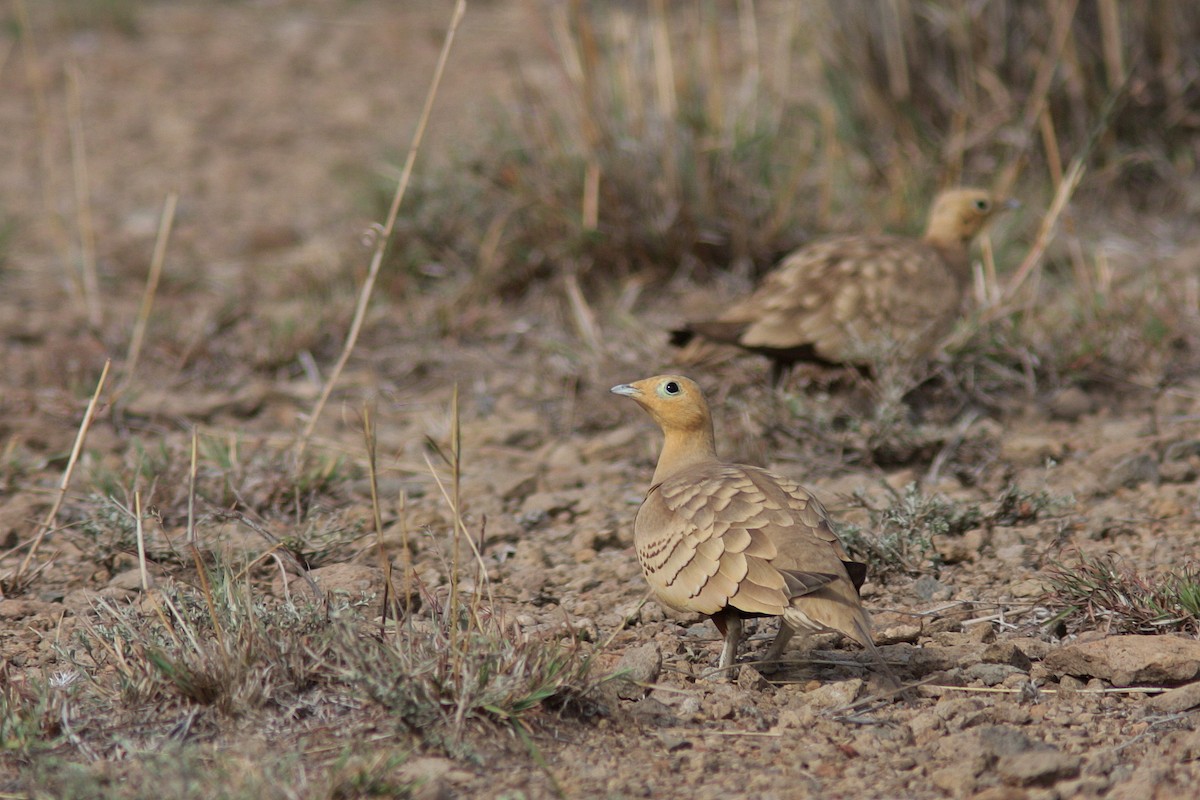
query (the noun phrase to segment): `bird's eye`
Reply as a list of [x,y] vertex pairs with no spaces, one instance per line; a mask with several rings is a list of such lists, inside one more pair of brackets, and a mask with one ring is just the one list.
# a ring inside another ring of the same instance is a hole
[[975,201],[974,205],[977,211],[982,212],[987,212],[990,207],[990,202],[986,199],[980,198]]
[[666,394],[674,396],[680,394],[680,387],[678,383],[674,381],[669,381],[664,384],[663,389]]

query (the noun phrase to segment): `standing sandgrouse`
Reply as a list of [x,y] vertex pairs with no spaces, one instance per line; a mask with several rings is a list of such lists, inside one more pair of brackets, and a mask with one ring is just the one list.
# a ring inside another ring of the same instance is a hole
[[710,616],[725,637],[718,667],[727,669],[735,660],[744,617],[781,616],[780,630],[765,660],[776,661],[795,631],[839,631],[878,656],[857,590],[865,578],[865,565],[851,561],[829,525],[826,510],[812,494],[791,479],[757,467],[725,463],[717,460],[711,414],[702,392],[692,380],[681,376],[663,375],[613,387],[610,391],[636,400],[662,429],[665,439],[649,491],[635,518],[634,546],[645,575],[659,601],[676,610],[697,612]]
[[886,359],[916,359],[928,355],[949,331],[960,312],[972,275],[967,252],[972,241],[996,211],[1016,204],[1012,201],[998,203],[986,190],[961,188],[941,192],[935,200],[924,236],[920,240],[893,236],[842,236],[814,243],[789,254],[762,282],[754,292],[712,320],[693,322],[671,333],[671,344],[681,347],[694,343],[684,352],[682,361],[693,361],[703,354],[703,340],[734,345],[772,358],[775,381],[795,363],[803,361],[831,365],[874,366]]

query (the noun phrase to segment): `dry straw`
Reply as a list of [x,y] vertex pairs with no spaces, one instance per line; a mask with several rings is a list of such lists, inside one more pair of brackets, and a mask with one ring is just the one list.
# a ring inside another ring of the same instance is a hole
[[64,499],[88,432],[93,421],[102,391],[106,381],[112,360],[106,360],[94,393],[87,407],[76,437],[72,450],[60,482],[59,489],[54,501],[30,545],[29,551],[17,570],[4,582],[9,589],[18,588],[22,585],[31,564],[46,534],[53,528]]
[[457,0],[428,92],[384,225],[379,229],[374,251],[367,276],[360,291],[354,317],[341,353],[325,385],[304,429],[297,449],[297,470],[303,462],[303,457],[324,408],[356,344],[382,263],[383,256],[392,234],[402,200],[406,192],[421,143],[427,126],[456,33],[466,9],[465,0]]

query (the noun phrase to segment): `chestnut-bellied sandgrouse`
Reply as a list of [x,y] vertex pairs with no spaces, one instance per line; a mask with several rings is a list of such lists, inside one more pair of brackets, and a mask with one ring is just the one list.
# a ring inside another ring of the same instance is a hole
[[811,493],[790,478],[756,467],[722,462],[717,458],[710,409],[697,383],[683,376],[663,375],[613,387],[611,392],[633,398],[648,412],[664,433],[664,442],[649,491],[636,516],[634,531],[635,549],[645,575],[659,601],[676,610],[697,612],[710,616],[725,637],[718,667],[729,668],[736,656],[744,617],[780,616],[780,630],[765,660],[775,662],[795,631],[839,631],[878,656],[872,639],[870,620],[860,602],[858,589],[865,577],[866,565],[851,561],[830,526],[825,508]]
[[794,251],[763,279],[757,290],[712,319],[690,323],[671,333],[671,344],[686,348],[680,360],[687,363],[703,359],[706,341],[735,345],[772,358],[775,381],[798,361],[873,368],[889,359],[911,360],[929,355],[949,331],[959,315],[973,276],[967,251],[973,239],[998,210],[1016,205],[1013,201],[998,202],[984,189],[958,188],[937,195],[922,239],[893,236],[841,236],[819,241]]

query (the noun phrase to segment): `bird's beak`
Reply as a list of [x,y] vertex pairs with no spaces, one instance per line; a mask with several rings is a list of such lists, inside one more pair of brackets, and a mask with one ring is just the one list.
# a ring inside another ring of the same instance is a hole
[[641,390],[630,384],[622,384],[611,387],[610,391],[615,394],[631,397],[635,397],[641,394]]

